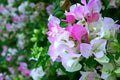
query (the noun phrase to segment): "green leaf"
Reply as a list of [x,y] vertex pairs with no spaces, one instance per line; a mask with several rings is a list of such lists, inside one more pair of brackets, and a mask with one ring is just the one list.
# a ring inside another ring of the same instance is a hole
[[110,0],[100,0],[104,3],[103,4],[105,7],[106,9],[108,7]]
[[114,71],[116,74],[120,74],[120,68],[118,68]]

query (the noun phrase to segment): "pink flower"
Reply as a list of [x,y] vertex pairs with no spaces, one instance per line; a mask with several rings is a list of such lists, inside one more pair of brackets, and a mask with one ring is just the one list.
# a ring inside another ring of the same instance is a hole
[[6,31],[10,31],[10,30],[12,26],[9,22],[7,25],[6,23]]
[[95,22],[93,21],[98,21],[99,17],[99,13],[102,7],[101,4],[100,0],[89,0],[88,4],[87,5],[86,0],[81,0],[81,3],[84,4],[84,14],[86,18],[88,21],[89,22],[93,22],[91,21]]
[[27,64],[25,62],[21,62],[19,67],[18,68],[19,71],[23,71],[23,70],[27,69]]
[[48,36],[48,40],[51,42],[49,43],[53,43],[55,39],[54,38],[58,35],[63,33],[65,31],[59,26],[60,20],[59,19],[51,15],[50,16],[48,20],[49,21],[48,26],[49,31],[46,33]]
[[30,73],[30,70],[26,69],[22,71],[21,70],[21,74],[26,77],[28,77]]
[[54,38],[54,42],[52,42],[49,48],[48,53],[54,62],[62,52],[60,51],[63,51],[67,46],[71,48],[74,47],[74,42],[70,40],[69,39],[70,33],[66,31],[64,33],[60,34]]
[[99,20],[99,15],[96,11],[95,13],[90,13],[92,14],[88,13],[86,16],[86,18],[88,23],[93,22],[95,22]]
[[4,7],[0,6],[0,12],[4,11],[6,9]]
[[77,4],[75,8],[74,13],[76,19],[79,20],[84,18],[84,7],[81,5]]
[[11,61],[12,60],[12,56],[7,56],[6,59],[7,61]]
[[80,25],[76,24],[74,24],[71,32],[72,37],[75,41],[76,39],[78,43],[78,47],[79,46],[83,37],[85,38],[85,41],[87,44],[88,40],[88,34],[86,28]]
[[87,9],[90,13],[93,12],[98,12],[99,13],[102,7],[101,4],[100,0],[89,0],[88,4],[87,5],[86,0],[81,0],[81,3],[84,4],[85,8],[86,11]]
[[68,24],[72,24],[75,20],[74,16],[72,15],[66,15],[66,22],[67,20]]
[[81,5],[77,3],[77,4],[71,6],[70,8],[70,12],[67,12],[64,14],[68,15],[72,15],[76,18],[75,19],[79,20],[84,18],[84,7]]
[[25,62],[21,62],[19,67],[18,68],[18,69],[21,73],[23,76],[28,77],[30,73],[30,70],[27,68],[27,64]]
[[21,22],[22,20],[23,22],[27,20],[27,16],[25,14],[21,14],[19,17]]
[[[60,53],[58,50],[58,48],[55,49],[53,45],[51,44],[48,51],[48,55],[51,57],[52,61],[55,61],[58,57]],[[61,49],[60,47],[59,51]]]
[[71,33],[73,26],[72,25],[68,25],[65,29],[67,31]]
[[5,79],[5,75],[2,73],[0,73],[0,80],[4,80]]
[[15,16],[12,16],[12,21],[14,22],[18,22],[20,19],[21,18],[17,15],[13,15]]

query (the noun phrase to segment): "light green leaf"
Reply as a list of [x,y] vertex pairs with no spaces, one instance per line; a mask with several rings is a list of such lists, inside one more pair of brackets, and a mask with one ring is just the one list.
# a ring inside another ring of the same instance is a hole
[[120,74],[120,68],[118,68],[114,71],[116,74]]

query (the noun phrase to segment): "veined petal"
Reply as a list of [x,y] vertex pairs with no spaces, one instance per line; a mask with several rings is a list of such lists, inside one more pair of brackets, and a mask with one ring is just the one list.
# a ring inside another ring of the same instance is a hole
[[95,57],[98,58],[102,58],[104,56],[104,52],[102,51],[94,53]]
[[92,12],[98,12],[98,14],[101,10],[102,6],[100,0],[89,0],[88,4],[87,7],[88,5],[88,10]]
[[81,43],[80,45],[80,49],[81,55],[87,58],[88,58],[92,55],[91,48],[92,50],[92,46],[89,44],[85,43]]
[[[90,42],[92,46],[92,51],[95,53],[93,54],[98,53],[102,51],[103,52],[106,52],[105,46],[106,47],[107,40],[101,39],[94,39]],[[100,54],[102,55],[104,53]]]
[[53,22],[59,24],[60,22],[60,21],[57,17],[50,15],[48,19],[49,22]]
[[84,7],[80,5],[78,6],[76,6],[74,11],[75,17],[77,20],[83,19],[84,18],[83,13],[84,15]]

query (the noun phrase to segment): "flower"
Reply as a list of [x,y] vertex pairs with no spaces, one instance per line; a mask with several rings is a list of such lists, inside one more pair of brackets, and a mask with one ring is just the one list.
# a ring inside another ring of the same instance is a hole
[[103,57],[106,50],[105,48],[106,44],[107,41],[103,39],[95,39],[91,40],[90,44],[85,43],[81,43],[80,48],[81,55],[87,58],[89,58],[93,53],[96,58],[100,58]]
[[2,15],[6,15],[4,16],[9,15],[9,12],[4,6],[0,5],[0,13],[2,13]]
[[76,24],[74,24],[72,29],[71,34],[73,39],[78,41],[78,46],[80,44],[83,37],[85,37],[85,41],[87,44],[88,40],[88,34],[86,28],[80,25]]
[[7,61],[11,61],[12,60],[12,56],[11,55],[7,55],[6,58]]
[[15,69],[12,67],[8,67],[9,72],[11,73],[14,78],[15,75]]
[[86,18],[88,23],[93,22],[95,22],[99,20],[99,14],[95,12],[96,13],[90,13],[86,14]]
[[8,52],[12,54],[10,55],[15,55],[17,53],[17,49],[13,48],[8,48]]
[[66,17],[66,20],[64,20],[68,22],[68,24],[72,24],[75,20],[74,16],[68,13],[65,13]]
[[0,80],[4,80],[5,77],[3,73],[0,73]]
[[110,6],[117,8],[115,7],[117,7],[115,3],[115,0],[110,0],[109,5]]
[[100,0],[89,0],[88,5],[86,1],[87,0],[81,0],[81,3],[84,4],[84,9],[85,13],[98,12],[99,13],[102,7],[101,4]]
[[83,71],[80,72],[82,75],[79,80],[101,80],[99,74],[98,75],[96,71],[92,72],[88,71],[90,72],[81,72]]
[[105,80],[115,80],[115,76],[113,75],[112,75],[114,68],[114,66],[110,63],[105,63],[107,64],[103,64],[102,71],[101,78]]
[[21,73],[23,76],[28,77],[30,75],[30,71],[27,67],[27,64],[24,62],[20,62],[20,67],[19,65],[18,69]]
[[30,73],[30,75],[33,79],[34,80],[38,80],[44,76],[45,74],[45,73],[42,68],[42,66],[41,66],[38,68],[32,69]]
[[62,75],[66,75],[66,73],[65,73],[59,68],[57,69],[56,70],[58,76]]
[[15,1],[16,0],[7,0],[8,4],[8,5],[12,5]]
[[53,6],[55,5],[48,5],[46,9],[46,10],[49,15],[54,13],[53,12],[53,11],[55,7]]
[[77,55],[71,54],[67,54],[63,53],[62,55],[61,53],[62,60],[62,64],[66,70],[66,71],[70,72],[74,72],[80,70],[82,66],[79,62],[80,58],[79,60],[80,55],[79,54]]
[[1,54],[1,56],[5,56],[7,52],[7,46],[2,46],[3,50]]
[[26,2],[23,2],[23,3],[19,5],[18,10],[19,12],[24,13],[26,12],[25,9],[28,5],[28,4],[27,0]]
[[[110,44],[106,42],[114,39],[115,37],[116,39],[116,33],[120,26],[111,18],[105,17],[103,18],[101,14],[100,13],[102,6],[100,0],[89,0],[87,3],[86,0],[81,0],[82,5],[78,3],[73,5],[70,7],[70,11],[65,11],[65,20],[61,20],[58,18],[54,16],[50,15],[48,19],[48,29],[49,31],[47,33],[49,42],[51,44],[48,50],[48,54],[52,60],[54,63],[54,61],[61,62],[66,71],[70,72],[74,72],[80,70],[81,68],[85,69],[86,72],[81,72],[82,75],[80,79],[78,80],[100,80],[100,76],[98,75],[96,71],[88,71],[86,70],[91,68],[90,66],[87,66],[87,60],[91,60],[92,59],[96,61],[103,66],[111,61],[107,55],[106,50],[109,48],[105,45]],[[63,28],[60,26],[62,23],[62,21],[65,21],[67,24],[67,26]],[[106,71],[104,72],[104,70],[102,75],[105,73],[105,76],[107,75],[107,77],[109,76]],[[105,79],[108,80],[112,77],[106,78],[104,78],[104,76],[102,76],[104,80]],[[86,69],[82,67],[83,65],[87,68],[88,69]],[[84,63],[81,65],[80,61],[81,62]],[[97,64],[93,65],[97,67]],[[92,65],[92,70],[93,68],[94,67]],[[93,56],[95,57],[91,57],[91,56]],[[92,58],[88,59],[90,57]],[[85,57],[86,59],[83,58]]]
[[54,62],[64,49],[65,48],[67,47],[65,46],[69,46],[70,48],[74,47],[74,42],[69,40],[69,36],[70,36],[69,32],[66,32],[66,31],[61,35],[56,37],[55,41],[53,42],[49,48],[48,53],[51,57]]
[[98,34],[100,37],[100,38],[111,39],[109,38],[114,38],[115,36],[115,35],[117,28],[115,23],[113,19],[111,18],[105,17],[103,20],[104,24],[103,28],[102,26],[100,33],[99,31]]

